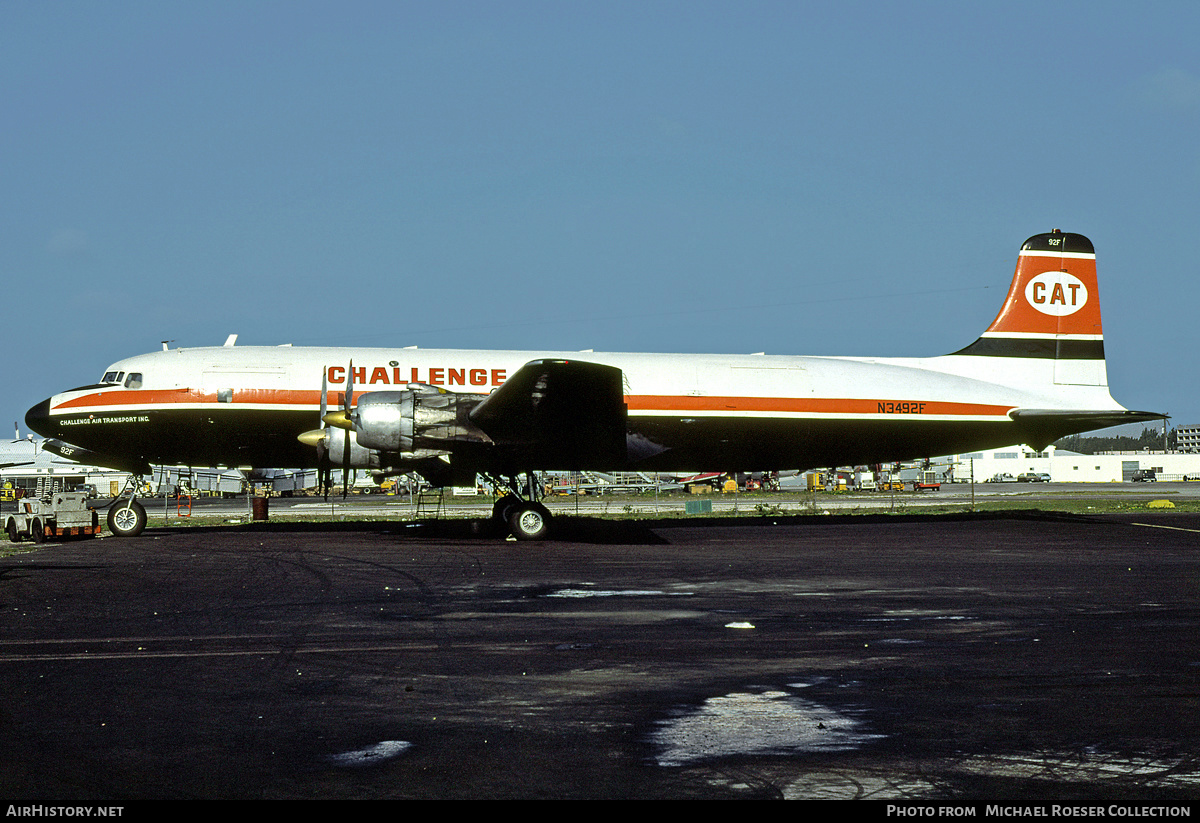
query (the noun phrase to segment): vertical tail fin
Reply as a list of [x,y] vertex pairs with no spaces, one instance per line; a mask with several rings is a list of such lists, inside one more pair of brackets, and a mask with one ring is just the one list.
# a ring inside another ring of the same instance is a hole
[[955,354],[973,356],[1049,360],[1054,360],[1054,380],[1055,384],[1107,386],[1094,247],[1084,235],[1055,231],[1030,237],[1022,246],[1013,280],[1001,312],[976,342]]
[[1164,414],[1125,410],[1108,393],[1094,248],[1085,236],[1056,231],[1031,237],[1022,245],[1014,277],[1001,312],[976,342],[945,359],[953,363],[954,372],[1029,391],[1038,405],[1016,408],[1009,413],[1025,443],[1040,449],[1065,435],[1130,423],[1162,419]]

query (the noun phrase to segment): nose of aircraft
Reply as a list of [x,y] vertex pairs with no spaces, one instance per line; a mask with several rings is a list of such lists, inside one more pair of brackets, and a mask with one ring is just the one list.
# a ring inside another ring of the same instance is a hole
[[45,437],[51,437],[54,433],[50,425],[50,416],[49,412],[50,400],[47,399],[27,410],[25,421],[27,428],[36,433]]

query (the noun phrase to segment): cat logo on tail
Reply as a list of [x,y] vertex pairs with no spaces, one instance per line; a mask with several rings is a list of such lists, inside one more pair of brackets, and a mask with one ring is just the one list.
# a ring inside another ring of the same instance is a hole
[[1057,338],[1100,340],[1102,336],[1094,247],[1084,235],[1055,232],[1031,237],[1021,248],[1015,275],[1003,308],[983,336],[994,338],[1014,337]]

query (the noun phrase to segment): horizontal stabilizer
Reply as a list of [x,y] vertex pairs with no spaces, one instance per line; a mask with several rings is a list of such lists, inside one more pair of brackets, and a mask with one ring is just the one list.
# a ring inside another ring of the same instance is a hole
[[136,459],[122,458],[97,452],[72,445],[57,439],[46,439],[42,445],[42,449],[85,465],[92,465],[137,474],[149,475],[152,471],[148,463]]
[[1166,414],[1141,411],[1119,410],[1104,411],[1019,409],[1011,412],[1010,416],[1025,436],[1023,442],[1040,450],[1064,436],[1122,425],[1168,419]]

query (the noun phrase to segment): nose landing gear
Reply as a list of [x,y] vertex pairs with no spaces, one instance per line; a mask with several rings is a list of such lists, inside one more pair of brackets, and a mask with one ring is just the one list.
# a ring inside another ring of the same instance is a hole
[[[107,524],[110,532],[116,537],[135,537],[143,532],[147,523],[147,515],[145,509],[136,499],[136,492],[144,484],[144,478],[140,475],[131,475],[126,486],[110,506],[107,517]],[[124,495],[128,490],[128,498]]]
[[118,500],[110,507],[107,518],[108,527],[113,536],[126,537],[139,536],[146,527],[147,517],[144,507],[135,499],[131,498]]

